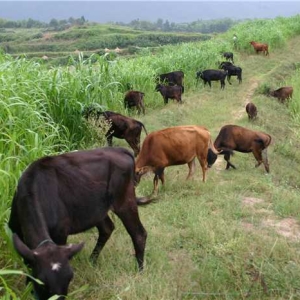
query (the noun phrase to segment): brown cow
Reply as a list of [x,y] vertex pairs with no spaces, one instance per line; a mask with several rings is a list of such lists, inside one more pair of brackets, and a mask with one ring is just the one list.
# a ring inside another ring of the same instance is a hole
[[130,90],[125,94],[124,101],[124,105],[125,109],[127,108],[132,109],[130,108],[136,107],[138,111],[139,115],[141,112],[142,111],[145,116],[145,111],[144,98],[145,94],[143,92]]
[[248,103],[247,103],[246,107],[246,111],[248,115],[248,119],[251,120],[255,119],[257,116],[257,108],[254,103],[250,102]]
[[105,135],[109,146],[112,146],[112,141],[113,137],[121,139],[125,139],[126,141],[133,150],[136,157],[140,150],[140,140],[142,129],[144,129],[147,136],[148,133],[143,123],[139,121],[134,119],[115,112],[107,111],[102,112],[93,107],[88,107],[84,109],[83,114],[86,119],[93,118],[97,120],[102,116],[109,122],[111,126]]
[[250,43],[253,47],[257,54],[260,52],[262,52],[266,55],[269,55],[268,48],[268,44],[264,43],[260,43],[253,41],[250,42]]
[[206,177],[205,177],[207,168],[214,162],[208,161],[208,152],[210,148],[215,154],[219,154],[214,147],[211,139],[210,132],[205,127],[192,125],[187,125],[185,126],[177,126],[168,128],[150,133],[145,139],[140,152],[136,160],[136,169],[137,181],[139,182],[141,176],[149,171],[153,171],[155,175],[153,181],[154,185],[153,194],[156,195],[158,191],[158,180],[160,179],[163,185],[165,181],[164,176],[164,169],[169,166],[187,164],[189,168],[188,179],[194,174],[195,160],[196,156],[202,168],[203,182],[205,182]]
[[244,153],[248,153],[252,152],[255,158],[258,162],[255,167],[257,167],[263,162],[265,169],[269,174],[269,165],[267,155],[267,148],[271,142],[271,136],[265,133],[248,129],[237,125],[227,125],[222,127],[214,143],[215,148],[220,151],[224,154],[224,158],[227,162],[226,169],[229,169],[229,167],[236,168],[230,161],[230,157],[233,150]]
[[282,87],[276,90],[270,91],[268,95],[276,98],[282,103],[284,103],[286,99],[292,98],[293,92],[293,87],[291,86],[284,86],[286,87]]

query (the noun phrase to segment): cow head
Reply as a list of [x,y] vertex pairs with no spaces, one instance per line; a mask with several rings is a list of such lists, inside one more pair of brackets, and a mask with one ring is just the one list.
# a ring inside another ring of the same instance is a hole
[[196,74],[196,79],[202,78],[203,74],[201,71],[198,71]]
[[214,152],[213,151],[210,147],[208,150],[207,156],[207,160],[208,168],[211,168],[213,164],[214,164],[217,159],[218,155]]
[[153,167],[147,166],[145,166],[140,168],[136,167],[135,172],[135,185],[136,187],[139,183],[142,176],[148,172],[152,171],[153,173]]
[[32,276],[37,279],[38,279],[44,283],[40,284],[34,281],[34,289],[38,300],[45,300],[55,295],[62,296],[58,299],[62,299],[67,296],[69,284],[73,277],[73,271],[68,261],[84,247],[84,243],[76,244],[78,245],[59,246],[49,240],[47,243],[44,243],[33,250],[29,249],[18,236],[17,234],[13,234],[13,241],[15,248],[32,270]]
[[157,84],[155,88],[155,91],[160,91],[163,86],[164,85],[158,84]]

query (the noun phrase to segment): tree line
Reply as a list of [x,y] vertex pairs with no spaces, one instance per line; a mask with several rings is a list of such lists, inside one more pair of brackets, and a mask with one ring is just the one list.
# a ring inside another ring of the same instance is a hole
[[116,25],[124,26],[128,26],[134,29],[139,30],[152,31],[175,32],[182,32],[215,33],[219,33],[226,32],[230,28],[241,21],[236,21],[229,18],[218,19],[214,20],[199,20],[188,23],[181,23],[169,22],[168,20],[164,20],[160,18],[155,22],[153,22],[136,19],[128,23],[119,22],[115,22]]
[[0,28],[52,28],[56,30],[63,30],[71,26],[78,25],[83,25],[87,22],[84,16],[79,17],[81,18],[75,18],[71,17],[67,19],[57,20],[59,19],[53,18],[51,19],[49,23],[36,20],[30,18],[26,20],[17,20],[17,21],[2,19],[0,17]]
[[[233,20],[229,18],[220,19],[212,20],[199,20],[188,23],[180,23],[170,22],[166,20],[159,18],[156,22],[152,22],[143,20],[135,19],[128,23],[120,22],[113,22],[113,24],[121,26],[126,26],[137,30],[150,31],[175,32],[180,32],[209,33],[220,33],[225,32],[240,21]],[[55,30],[63,30],[75,25],[79,25],[90,24],[83,15],[79,18],[75,18],[71,17],[69,19],[65,19],[59,20],[55,18],[52,18],[49,23],[36,20],[30,18],[26,20],[20,20],[16,21],[3,19],[0,18],[0,28],[52,28]]]

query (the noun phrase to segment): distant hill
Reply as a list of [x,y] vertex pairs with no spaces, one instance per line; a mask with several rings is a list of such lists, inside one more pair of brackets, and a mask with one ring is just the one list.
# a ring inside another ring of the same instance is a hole
[[86,20],[102,23],[113,22],[129,22],[136,19],[154,22],[159,18],[178,23],[195,21],[200,19],[204,20],[228,18],[235,19],[274,18],[278,16],[288,17],[300,13],[300,2],[291,1],[287,2],[275,2],[267,1],[263,2],[253,1],[244,2],[222,1],[196,2],[184,1],[180,2],[170,1],[0,1],[0,18],[14,20],[22,20],[30,18],[36,20],[48,22],[53,18],[60,20],[71,17],[78,18],[84,16]]

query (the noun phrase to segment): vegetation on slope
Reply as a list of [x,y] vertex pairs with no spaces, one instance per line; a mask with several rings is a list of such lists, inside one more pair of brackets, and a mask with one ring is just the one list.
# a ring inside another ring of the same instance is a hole
[[[253,35],[248,35],[248,26],[239,25],[230,32],[206,42],[163,47],[155,56],[146,53],[134,59],[107,60],[105,56],[98,56],[95,63],[81,57],[76,61],[70,61],[69,67],[51,68],[24,58],[16,59],[4,54],[0,57],[1,131],[0,151],[1,193],[0,223],[5,225],[9,216],[11,199],[19,176],[29,163],[42,156],[76,149],[95,147],[94,140],[81,117],[82,106],[96,103],[101,107],[125,113],[122,101],[126,83],[131,82],[135,88],[146,92],[147,111],[142,120],[149,131],[180,124],[200,124],[209,128],[214,139],[222,125],[233,123],[270,133],[274,139],[269,151],[271,174],[265,177],[262,169],[254,169],[254,161],[251,155],[238,153],[232,158],[239,169],[225,172],[222,157],[209,173],[207,183],[203,185],[196,173],[194,180],[185,183],[186,167],[180,166],[166,169],[166,187],[160,190],[160,197],[157,203],[140,209],[141,218],[149,236],[146,249],[146,271],[138,275],[134,266],[134,258],[130,256],[132,247],[130,239],[119,221],[115,218],[116,230],[104,250],[96,266],[89,265],[88,258],[97,234],[93,231],[72,237],[69,242],[86,241],[85,249],[74,260],[75,278],[71,286],[72,292],[89,283],[89,287],[76,293],[75,299],[195,299],[203,297],[210,299],[244,299],[248,295],[248,299],[290,299],[299,297],[299,212],[299,133],[300,97],[297,85],[299,81],[299,18],[269,20],[272,25],[252,22]],[[233,31],[238,34],[240,50],[234,51],[236,63],[243,68],[243,82],[240,86],[234,79],[222,92],[217,83],[210,89],[195,81],[195,70],[216,67],[216,62],[221,59],[219,52],[232,49],[231,40]],[[153,74],[182,68],[186,75],[184,103],[181,107],[174,103],[164,106],[160,95],[154,92]],[[288,107],[259,93],[260,87],[265,84],[275,87],[282,85],[293,85],[295,89],[294,98]],[[13,252],[8,237],[0,241],[1,252],[0,263],[3,269],[17,268],[25,270],[23,264]],[[270,58],[254,54],[248,43],[252,40],[263,40],[271,44]],[[244,109],[245,103],[251,99],[259,108],[259,119],[253,123],[248,122]],[[24,278],[5,277],[5,281],[12,289],[17,297],[24,295]],[[136,191],[140,195],[150,194],[152,188],[152,178],[145,177]],[[279,230],[285,221],[296,230],[284,236]],[[127,147],[124,141],[114,141],[119,145]],[[1,229],[1,236],[5,237],[5,227]],[[278,34],[274,39],[273,31]]]

